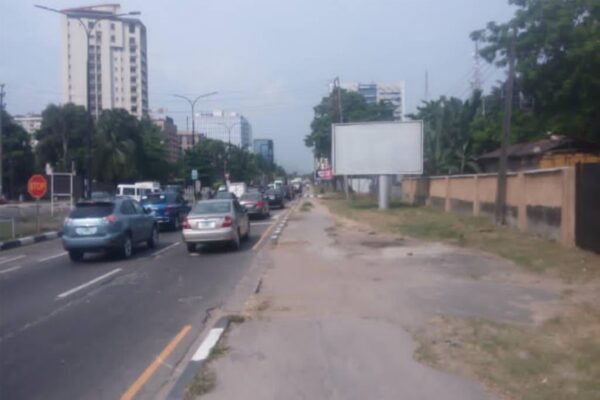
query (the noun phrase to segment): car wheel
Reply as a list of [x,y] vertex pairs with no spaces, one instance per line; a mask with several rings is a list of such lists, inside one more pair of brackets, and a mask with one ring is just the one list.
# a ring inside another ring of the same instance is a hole
[[133,249],[133,245],[132,240],[130,235],[128,234],[125,238],[122,246],[120,250],[120,255],[123,259],[127,259],[131,257]]
[[71,250],[67,253],[69,254],[69,258],[74,262],[81,262],[84,256],[84,252],[83,251],[75,250]]
[[190,253],[192,253],[196,251],[196,244],[194,243],[187,243],[187,251]]
[[152,249],[156,247],[158,245],[159,237],[158,227],[156,226],[155,225],[152,229],[152,233],[150,238],[147,242],[148,247]]
[[235,231],[234,237],[231,242],[231,247],[236,251],[240,249],[240,234],[239,229]]

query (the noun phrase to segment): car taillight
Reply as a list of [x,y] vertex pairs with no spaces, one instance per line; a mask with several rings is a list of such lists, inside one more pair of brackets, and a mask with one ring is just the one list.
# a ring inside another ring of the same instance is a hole
[[222,227],[231,227],[233,223],[233,219],[229,216],[225,216],[223,220]]
[[117,219],[116,215],[112,214],[111,214],[104,218],[106,222],[110,223],[114,223],[118,220]]
[[170,213],[172,211],[172,207],[171,206],[167,206],[165,209],[165,210],[166,213]]
[[187,217],[185,217],[182,224],[182,228],[185,229],[191,229],[191,226]]
[[262,207],[266,204],[262,201],[258,201],[256,204],[257,207]]

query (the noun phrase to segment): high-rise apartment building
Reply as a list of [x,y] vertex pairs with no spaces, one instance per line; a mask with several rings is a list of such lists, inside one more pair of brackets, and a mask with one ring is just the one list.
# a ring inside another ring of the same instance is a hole
[[394,118],[401,121],[404,117],[405,111],[405,84],[402,80],[397,82],[386,82],[368,83],[344,82],[340,84],[341,88],[346,90],[361,93],[368,103],[377,103],[381,101],[390,103],[394,108]]
[[161,118],[153,119],[154,124],[159,127],[163,136],[163,144],[166,148],[168,160],[173,163],[177,162],[181,157],[182,148],[181,147],[181,138],[178,134],[176,125],[171,117],[166,116],[165,118]]
[[[139,118],[148,114],[148,90],[146,40],[146,28],[139,19],[119,17],[109,19],[120,12],[120,4],[102,4],[88,7],[81,7],[64,10],[68,15],[62,20],[63,70],[63,85],[64,101],[86,106],[86,95],[90,100],[90,108],[93,115],[97,115],[104,109],[123,108]],[[86,64],[86,55],[89,45],[90,69]],[[89,94],[86,85],[86,76],[90,76]],[[90,34],[89,44],[86,29]]]
[[269,139],[254,139],[254,153],[259,155],[272,165],[274,162],[274,149],[273,140]]

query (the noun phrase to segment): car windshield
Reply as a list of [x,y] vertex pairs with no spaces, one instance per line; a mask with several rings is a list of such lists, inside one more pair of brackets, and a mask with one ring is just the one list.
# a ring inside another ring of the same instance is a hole
[[248,194],[244,194],[241,198],[241,201],[256,201],[260,200],[261,197],[259,193],[246,193]]
[[77,204],[75,209],[70,213],[69,218],[73,219],[82,218],[100,218],[105,217],[109,215],[113,212],[114,207],[114,203],[83,203],[81,204]]
[[192,209],[190,214],[200,215],[215,214],[225,214],[231,211],[231,201],[222,201],[214,202],[198,202]]
[[168,198],[166,195],[162,194],[150,194],[144,197],[143,197],[141,202],[143,205],[152,204],[163,204],[168,202]]

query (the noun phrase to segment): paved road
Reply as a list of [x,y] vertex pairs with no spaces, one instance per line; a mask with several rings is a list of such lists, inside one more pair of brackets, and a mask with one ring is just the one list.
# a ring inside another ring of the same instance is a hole
[[58,240],[0,253],[0,399],[119,399],[168,345],[179,335],[182,339],[171,354],[141,388],[136,398],[149,398],[159,389],[202,328],[207,312],[225,301],[250,264],[255,253],[252,249],[271,221],[253,221],[251,237],[237,253],[223,248],[206,249],[197,255],[189,255],[177,232],[162,233],[159,249],[140,248],[131,260],[116,260],[103,255],[90,257],[80,264],[71,263]]

